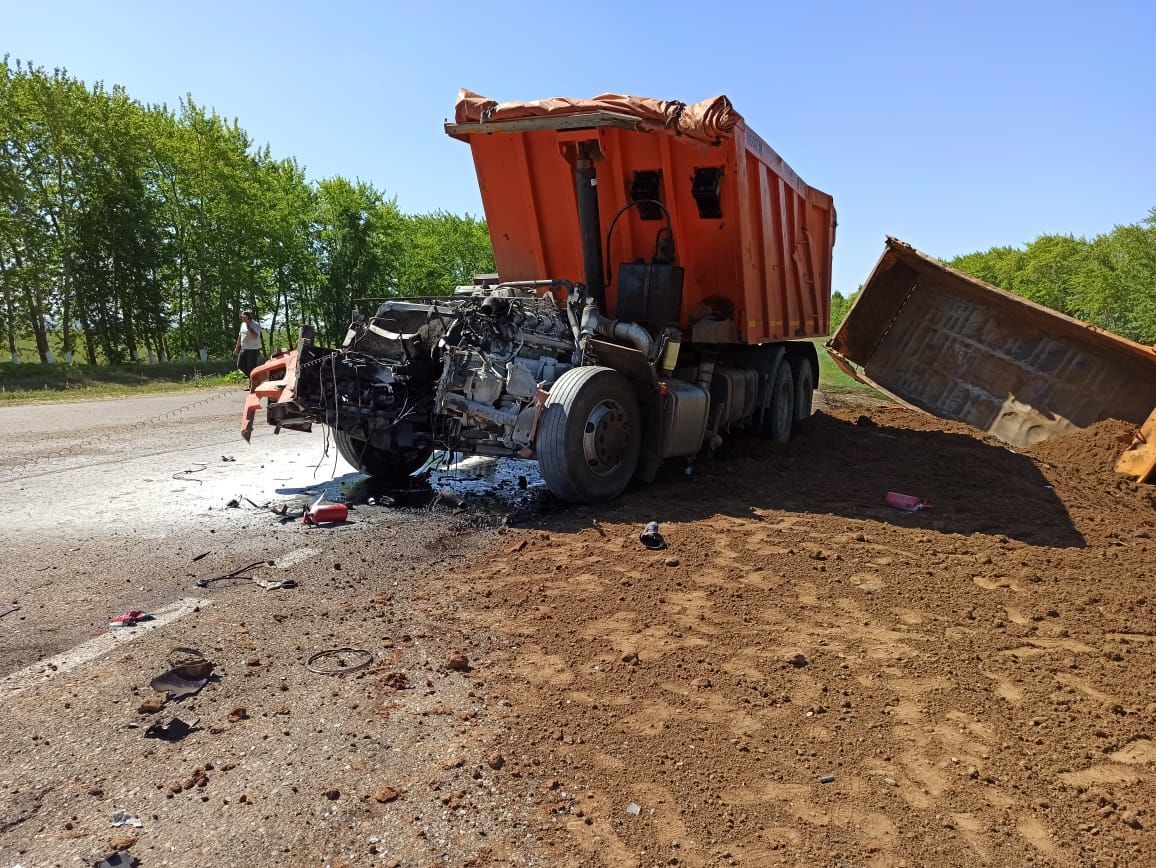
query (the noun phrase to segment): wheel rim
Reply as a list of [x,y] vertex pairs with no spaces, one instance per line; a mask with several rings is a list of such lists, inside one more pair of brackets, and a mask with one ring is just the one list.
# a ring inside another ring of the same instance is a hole
[[589,415],[583,428],[582,444],[584,456],[591,471],[600,477],[612,474],[621,464],[628,450],[631,438],[630,424],[627,415],[621,406],[614,400],[604,399],[595,406]]

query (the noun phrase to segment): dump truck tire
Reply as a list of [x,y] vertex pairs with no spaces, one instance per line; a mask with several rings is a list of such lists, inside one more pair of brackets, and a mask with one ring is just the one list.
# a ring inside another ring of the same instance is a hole
[[765,438],[774,442],[785,443],[790,439],[795,423],[797,409],[795,397],[795,382],[792,366],[784,358],[777,366],[771,391],[770,405],[765,415],[762,433]]
[[562,500],[574,503],[595,503],[613,499],[623,492],[636,471],[641,447],[641,421],[638,400],[630,384],[620,373],[606,367],[586,366],[566,371],[553,385],[542,412],[535,443],[540,472],[550,491]]
[[814,374],[809,359],[802,357],[791,357],[790,363],[794,384],[794,417],[793,430],[797,433],[800,429],[810,418],[813,408]]
[[426,463],[431,455],[431,449],[415,449],[399,451],[387,451],[367,444],[366,441],[354,438],[345,432],[333,431],[334,440],[340,456],[361,472],[387,483],[395,484],[403,482],[407,477]]

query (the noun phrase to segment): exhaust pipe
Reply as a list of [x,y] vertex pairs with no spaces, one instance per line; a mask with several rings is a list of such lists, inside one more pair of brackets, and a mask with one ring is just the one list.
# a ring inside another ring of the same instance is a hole
[[654,351],[653,339],[641,324],[621,322],[598,314],[597,306],[591,303],[583,309],[582,326],[583,337],[597,334],[634,345],[650,362]]

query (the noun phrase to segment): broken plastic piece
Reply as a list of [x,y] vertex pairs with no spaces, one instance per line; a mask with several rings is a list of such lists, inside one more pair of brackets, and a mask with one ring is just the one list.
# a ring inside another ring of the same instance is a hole
[[154,723],[145,730],[145,738],[157,738],[171,742],[179,741],[185,737],[197,727],[198,719],[194,718],[188,721],[178,718],[174,718],[167,723]]
[[158,692],[167,693],[170,699],[177,699],[197,693],[207,684],[214,665],[211,661],[205,660],[196,649],[186,648],[178,648],[170,652],[170,662],[176,653],[186,658],[176,663],[167,671],[152,679],[149,686]]
[[626,810],[627,813],[633,816],[638,816],[641,812],[641,806],[637,803],[632,801],[627,805]]
[[143,826],[142,820],[122,810],[113,815],[112,826],[117,827],[127,825],[139,828]]
[[893,508],[909,512],[913,512],[933,508],[931,504],[925,500],[911,495],[902,494],[894,491],[888,491],[885,496],[885,503],[889,506]]
[[292,589],[297,587],[297,581],[290,579],[284,580],[254,580],[255,584],[266,590]]
[[113,629],[119,628],[136,627],[139,622],[152,620],[152,616],[142,611],[131,610],[121,613],[109,621],[109,627]]
[[134,868],[139,865],[139,861],[127,850],[118,850],[106,856],[100,860],[94,863],[94,868]]
[[640,534],[640,540],[647,549],[654,550],[662,550],[666,548],[666,544],[664,539],[659,531],[659,525],[657,521],[651,521]]

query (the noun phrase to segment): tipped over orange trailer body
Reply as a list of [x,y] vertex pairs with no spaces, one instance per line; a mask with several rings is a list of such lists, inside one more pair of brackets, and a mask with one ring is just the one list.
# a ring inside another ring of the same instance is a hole
[[[768,144],[749,128],[724,96],[695,105],[608,94],[587,101],[559,98],[527,103],[497,103],[462,90],[448,133],[471,147],[500,280],[530,280],[548,276],[583,282],[584,267],[574,169],[578,145],[591,142],[605,263],[649,262],[655,250],[657,231],[669,223],[684,277],[680,324],[685,329],[702,305],[722,297],[733,305],[737,342],[750,344],[819,336],[828,333],[832,254],[836,221],[832,197],[806,184]],[[617,277],[612,272],[605,288],[605,312],[618,317]],[[631,201],[660,203],[623,210]],[[621,211],[609,243],[605,243],[612,221]]]

